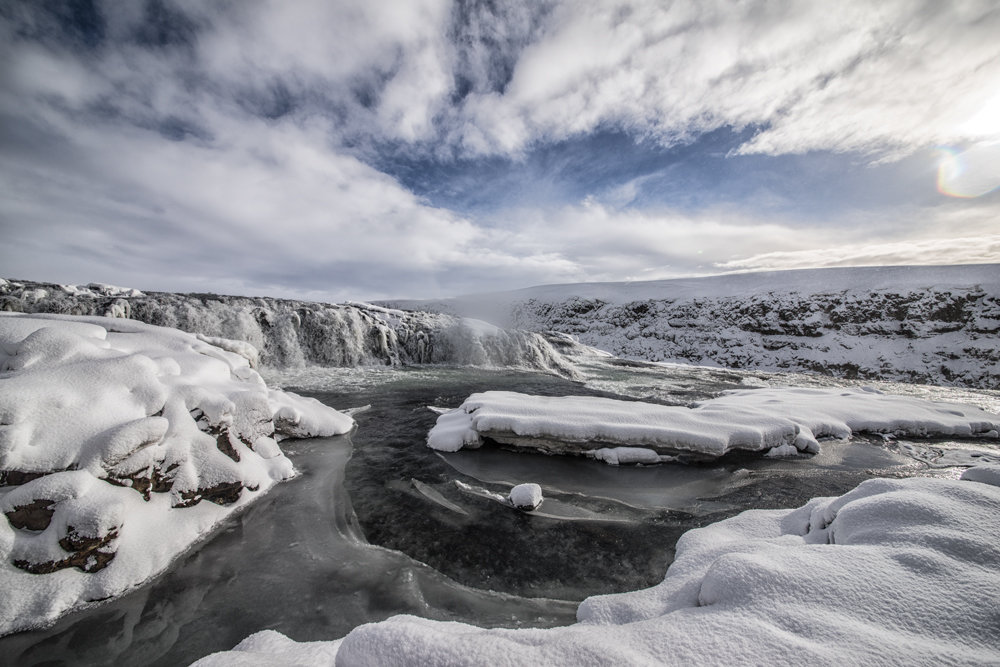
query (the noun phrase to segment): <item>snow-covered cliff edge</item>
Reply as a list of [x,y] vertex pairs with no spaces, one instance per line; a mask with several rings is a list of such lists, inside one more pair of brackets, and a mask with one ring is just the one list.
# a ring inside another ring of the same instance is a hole
[[557,330],[618,356],[646,360],[766,370],[810,371],[838,376],[989,388],[1000,387],[1000,265],[852,268],[731,275],[697,279],[545,286],[505,293],[467,297],[442,302],[406,302],[393,305],[482,317],[507,325],[534,331]]
[[202,335],[205,341],[216,344],[219,339],[249,343],[236,352],[250,357],[251,363],[276,368],[293,368],[308,365],[352,367],[356,366],[437,363],[468,365],[524,367],[573,375],[572,367],[543,337],[535,333],[501,329],[477,320],[437,313],[407,312],[360,303],[326,304],[267,298],[252,298],[207,294],[187,295],[138,291],[99,284],[75,286],[0,279],[0,311],[106,316],[132,319]]

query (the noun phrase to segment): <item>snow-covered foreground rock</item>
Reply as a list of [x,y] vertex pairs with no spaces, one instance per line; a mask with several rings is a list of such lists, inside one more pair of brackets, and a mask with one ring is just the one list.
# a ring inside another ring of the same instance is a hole
[[252,298],[208,294],[194,295],[151,293],[99,284],[76,286],[0,280],[0,311],[104,316],[131,319],[202,335],[209,342],[226,341],[227,348],[243,354],[252,349],[252,361],[271,368],[300,368],[306,366],[347,367],[442,363],[446,364],[528,368],[570,376],[575,374],[571,363],[542,336],[532,332],[502,329],[478,320],[435,313],[406,312],[362,303],[328,304],[258,297]]
[[236,344],[213,345],[183,332],[121,319],[0,313],[0,513],[0,631],[0,635],[41,625],[74,607],[120,594],[163,570],[170,562],[232,512],[262,496],[275,482],[292,477],[295,470],[276,444],[281,438],[343,434],[353,429],[354,420],[314,400],[268,389],[247,358],[225,348],[249,351]]
[[578,624],[563,628],[520,630],[492,629],[399,616],[357,628],[340,641],[298,644],[270,630],[251,636],[231,652],[213,654],[196,663],[200,667],[252,664],[330,664],[336,654],[336,664],[420,665],[743,664],[995,664],[1000,662],[1000,636],[996,615],[1000,576],[1000,503],[1000,467],[968,469],[961,480],[914,478],[900,480],[872,479],[839,498],[816,498],[797,510],[754,510],[685,534],[677,544],[676,556],[662,583],[646,590],[589,598],[578,607]]
[[559,331],[620,357],[652,361],[778,371],[807,371],[842,377],[996,388],[1000,383],[1000,265],[936,267],[878,267],[767,272],[645,282],[554,285],[433,302],[392,302],[396,306],[471,316],[530,331]]
[[696,404],[693,408],[583,396],[548,397],[498,391],[473,394],[458,408],[442,413],[428,435],[428,447],[447,452],[479,447],[485,439],[511,446],[553,454],[581,454],[614,464],[709,460],[734,450],[765,451],[774,456],[819,452],[818,438],[847,438],[858,432],[905,436],[999,437],[1000,417],[975,407],[879,393],[874,390],[794,388],[772,388],[729,392],[719,397]]

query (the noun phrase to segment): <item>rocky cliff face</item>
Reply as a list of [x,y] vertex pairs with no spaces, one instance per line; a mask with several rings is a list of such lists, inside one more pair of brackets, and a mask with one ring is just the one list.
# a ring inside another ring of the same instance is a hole
[[1000,381],[1000,265],[969,266],[877,267],[767,272],[660,281],[540,286],[512,292],[470,296],[435,302],[398,302],[397,306],[477,316],[520,329],[569,333],[582,342],[625,358],[748,369],[816,372],[849,378],[878,379],[999,389]]
[[620,356],[655,361],[702,364],[768,370],[813,371],[842,377],[960,385],[983,388],[1000,388],[1000,296],[976,286],[915,291],[891,290],[851,290],[810,294],[791,290],[744,297],[703,297],[646,299],[617,304],[594,298],[577,297],[555,302],[533,298],[511,305],[511,318],[516,327],[539,330],[550,329],[575,335],[580,341]]
[[524,367],[573,375],[571,365],[540,334],[505,330],[480,322],[450,315],[394,310],[361,303],[325,304],[266,298],[250,298],[206,294],[186,295],[143,292],[94,283],[85,287],[0,280],[0,310],[31,313],[55,313],[128,318],[202,335],[210,343],[222,338],[227,346],[239,341],[250,344],[237,352],[264,366],[287,369],[307,365],[352,367],[356,366],[436,363]]

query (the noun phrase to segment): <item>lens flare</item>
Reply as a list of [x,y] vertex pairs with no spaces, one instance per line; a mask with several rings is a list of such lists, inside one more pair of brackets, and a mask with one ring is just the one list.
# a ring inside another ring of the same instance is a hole
[[1000,143],[976,144],[964,151],[953,147],[939,147],[938,152],[939,158],[938,167],[937,186],[940,193],[948,196],[962,198],[973,198],[982,196],[1000,188]]

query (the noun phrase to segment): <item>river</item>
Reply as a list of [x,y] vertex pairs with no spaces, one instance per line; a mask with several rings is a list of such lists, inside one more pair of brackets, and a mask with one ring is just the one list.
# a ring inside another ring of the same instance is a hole
[[[946,441],[884,443],[880,438],[825,443],[819,455],[776,460],[741,454],[710,464],[613,467],[587,460],[516,453],[494,448],[444,454],[428,449],[423,442],[436,417],[426,406],[454,407],[476,390],[503,389],[543,395],[590,394],[684,404],[732,389],[767,385],[822,386],[858,384],[810,375],[772,374],[648,364],[596,358],[580,363],[585,382],[520,370],[430,366],[405,368],[311,369],[264,373],[269,383],[309,394],[338,409],[371,405],[356,416],[359,427],[351,436],[285,442],[281,445],[300,473],[234,518],[178,560],[165,575],[125,596],[68,615],[49,628],[0,638],[0,662],[16,665],[186,664],[213,651],[228,649],[255,631],[271,627],[298,641],[339,638],[358,625],[400,613],[499,627],[550,627],[574,622],[576,604],[587,595],[636,589],[658,583],[670,562],[677,538],[685,531],[751,508],[794,508],[812,497],[842,494],[870,476],[959,475],[957,464],[1000,459],[996,444]],[[882,390],[971,403],[1000,412],[1000,392],[882,384]],[[524,515],[497,500],[520,481],[540,483],[546,499],[537,512]]]

